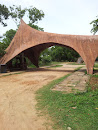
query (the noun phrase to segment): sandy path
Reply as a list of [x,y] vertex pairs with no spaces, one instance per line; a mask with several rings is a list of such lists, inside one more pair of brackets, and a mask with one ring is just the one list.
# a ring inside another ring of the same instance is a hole
[[65,66],[59,68],[49,69],[46,68],[36,69],[36,71],[33,70],[29,72],[25,72],[20,74],[16,74],[7,76],[1,76],[0,79],[0,130],[42,130],[51,129],[51,127],[45,125],[45,124],[47,121],[45,117],[39,116],[38,115],[38,114],[35,107],[36,103],[37,103],[35,99],[35,92],[44,85],[45,85],[51,81],[58,78],[63,76],[73,71],[77,66],[78,65],[74,66],[69,65],[69,67],[65,65]]

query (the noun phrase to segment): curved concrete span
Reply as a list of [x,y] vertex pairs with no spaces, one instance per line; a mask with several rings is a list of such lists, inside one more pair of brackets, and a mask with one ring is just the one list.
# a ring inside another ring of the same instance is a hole
[[54,45],[58,45],[65,46],[69,47],[73,49],[80,54],[85,63],[87,68],[87,72],[88,74],[92,74],[93,73],[93,69],[94,63],[98,55],[98,35],[89,36],[87,35],[71,35],[61,34],[49,33],[36,30],[27,25],[22,19],[19,28],[10,44],[6,50],[6,54],[0,59],[0,64],[5,64],[8,62],[20,53],[23,52],[24,52],[24,55],[28,57],[31,61],[32,63],[38,67],[38,59],[41,52],[42,51],[47,48]]

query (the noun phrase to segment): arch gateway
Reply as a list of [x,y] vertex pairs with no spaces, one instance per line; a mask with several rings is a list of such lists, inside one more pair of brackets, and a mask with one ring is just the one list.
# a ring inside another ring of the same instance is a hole
[[88,75],[89,74],[93,74],[93,69],[94,63],[96,59],[98,56],[98,35],[94,35],[90,36],[86,35],[67,35],[61,34],[49,33],[36,30],[27,25],[22,19],[19,28],[10,44],[6,50],[6,54],[0,59],[0,64],[5,64],[8,62],[16,56],[22,52],[24,52],[24,55],[29,58],[32,63],[36,66],[38,67],[38,61],[41,51],[43,51],[45,49],[54,45],[58,45],[66,46],[72,48],[77,52],[78,52],[84,61],[86,65]]

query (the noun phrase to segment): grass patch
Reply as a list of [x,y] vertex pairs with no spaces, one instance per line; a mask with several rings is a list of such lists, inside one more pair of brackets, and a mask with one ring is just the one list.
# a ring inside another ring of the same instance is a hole
[[30,64],[29,66],[28,64],[28,68],[35,68],[37,67],[33,64]]
[[[56,67],[60,67],[62,66],[58,66],[56,65],[61,64],[65,62],[49,62],[51,63],[43,64],[39,64],[40,67],[44,66],[48,66],[55,65]],[[27,68],[36,68],[36,66],[32,64],[27,66],[29,67]]]
[[79,70],[83,67],[79,67],[75,69],[74,72]]
[[71,65],[85,65],[85,63],[82,63],[80,64],[76,62],[70,62],[66,64]]
[[98,68],[98,63],[95,63],[94,66],[96,68]]
[[5,73],[6,74],[2,73],[5,75],[0,76],[0,78],[3,77],[12,75],[21,74],[25,72],[15,72],[17,73],[11,73],[7,74]]
[[95,72],[98,71],[98,62],[95,62],[94,66],[94,70]]
[[51,68],[62,67],[64,65],[55,65],[53,66],[48,67]]
[[[57,91],[53,91],[51,90],[54,86],[55,85],[59,83],[65,79],[65,78],[69,76],[70,75],[68,75],[53,81],[49,84],[45,86],[38,91],[37,92],[37,97],[38,105],[37,103],[38,109],[40,109],[45,114],[49,114],[51,118],[54,123],[53,129],[58,129],[67,130],[68,127],[71,127],[72,130],[97,130],[98,128],[98,89],[94,90],[91,89],[92,84],[89,81],[87,88],[87,92],[83,93],[79,93],[75,94],[72,93],[68,94],[64,94],[61,92]],[[98,81],[98,75],[94,75],[97,79]],[[91,80],[92,78],[94,76],[91,76]]]

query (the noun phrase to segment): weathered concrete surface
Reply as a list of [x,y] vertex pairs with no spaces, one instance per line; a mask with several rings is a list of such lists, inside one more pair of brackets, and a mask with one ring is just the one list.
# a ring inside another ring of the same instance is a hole
[[6,50],[6,54],[1,58],[0,63],[1,64],[5,64],[13,58],[20,53],[24,51],[25,56],[26,56],[30,59],[32,63],[38,67],[38,59],[41,52],[42,51],[47,48],[54,45],[58,45],[65,46],[69,47],[73,49],[80,54],[85,63],[87,68],[87,72],[88,74],[92,74],[93,72],[93,68],[96,57],[97,59],[98,53],[98,35],[89,36],[83,35],[69,35],[57,34],[44,32],[36,30],[27,25],[22,19],[21,22],[21,23],[17,32],[10,44],[8,48]]
[[87,83],[89,80],[90,76],[89,75],[85,75],[85,69],[87,68],[84,67],[80,69],[80,70],[73,73],[69,76],[63,81],[58,84],[55,86],[54,87],[52,90],[61,91],[68,93],[72,93],[83,92],[87,91],[86,88]]

